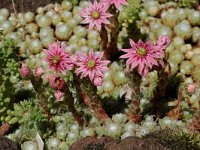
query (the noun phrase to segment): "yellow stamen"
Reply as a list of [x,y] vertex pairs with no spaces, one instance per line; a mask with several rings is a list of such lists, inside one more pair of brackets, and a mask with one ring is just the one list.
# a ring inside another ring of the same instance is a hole
[[94,19],[98,19],[100,17],[100,13],[98,11],[94,11],[92,12],[92,16]]
[[60,56],[56,55],[57,56],[54,56],[52,61],[53,61],[54,64],[56,64],[60,62]]
[[87,64],[87,67],[92,68],[93,68],[96,64],[94,60],[89,60]]
[[138,48],[136,51],[136,53],[140,56],[146,56],[147,52],[147,50],[143,48]]

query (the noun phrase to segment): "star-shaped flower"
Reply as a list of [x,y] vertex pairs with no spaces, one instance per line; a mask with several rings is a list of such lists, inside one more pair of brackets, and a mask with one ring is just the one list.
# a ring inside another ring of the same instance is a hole
[[126,62],[127,66],[131,69],[137,68],[140,75],[146,77],[148,73],[152,68],[153,66],[157,66],[161,65],[162,67],[162,61],[161,61],[165,54],[163,50],[163,44],[158,45],[154,45],[151,41],[144,43],[140,40],[136,43],[132,40],[130,38],[130,42],[131,48],[129,49],[123,49],[121,50],[127,53],[123,55],[119,58],[128,58],[128,60]]
[[86,55],[86,53],[78,54],[77,55],[77,62],[74,64],[78,67],[75,72],[78,74],[81,74],[81,78],[84,77],[89,76],[89,78],[94,85],[96,86],[100,86],[102,84],[103,72],[107,71],[109,68],[107,66],[110,61],[108,60],[102,60],[103,54],[103,52],[101,52],[97,54],[95,54],[93,50],[90,50],[89,55]]
[[65,47],[58,42],[56,42],[54,43],[49,45],[49,49],[48,50],[44,49],[44,53],[46,53],[48,55],[47,58],[44,59],[44,61],[48,62],[49,66],[49,68],[55,70],[56,72],[57,73],[62,72],[64,75],[66,70],[71,70],[73,67],[73,65],[69,57],[70,57],[70,54],[65,52],[64,49]]
[[101,29],[101,24],[110,24],[109,20],[107,18],[111,17],[113,15],[109,13],[106,13],[108,9],[108,6],[100,2],[99,4],[97,1],[94,1],[93,5],[92,3],[87,7],[86,7],[82,10],[80,15],[85,19],[81,22],[84,24],[89,24],[89,29],[92,29],[95,25],[100,32]]

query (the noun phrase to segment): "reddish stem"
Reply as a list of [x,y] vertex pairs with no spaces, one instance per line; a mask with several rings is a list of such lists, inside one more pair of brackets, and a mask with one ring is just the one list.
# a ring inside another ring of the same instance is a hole
[[119,25],[118,21],[116,17],[112,17],[110,20],[111,23],[110,24],[108,27],[111,31],[110,34],[110,39],[108,39],[108,33],[105,27],[103,27],[100,34],[101,40],[101,46],[103,47],[101,47],[104,52],[104,54],[106,58],[107,59],[113,61],[117,59],[118,48],[117,47],[117,41],[119,32],[119,28],[118,25]]
[[[85,105],[87,105],[90,109],[91,112],[94,113],[95,116],[100,120],[104,122],[105,121],[109,118],[105,111],[102,107],[101,101],[100,101],[96,95],[96,89],[95,91],[91,91],[97,88],[95,87],[89,82],[87,85],[93,87],[88,89],[85,87],[86,86],[82,84],[81,83],[80,79],[76,76],[74,76],[74,84],[78,92],[79,90],[80,94],[80,95]],[[82,89],[81,86],[81,85],[82,85]]]
[[131,122],[135,123],[139,123],[141,121],[142,117],[142,115],[140,113],[140,106],[139,108],[140,102],[140,85],[141,79],[140,75],[136,72],[132,72],[128,74],[129,78],[131,81],[131,85],[134,85],[130,87],[133,89],[132,95],[132,99],[128,113],[128,117]]
[[51,118],[51,115],[50,115],[46,101],[47,98],[46,97],[44,93],[43,94],[44,90],[44,87],[40,84],[42,83],[42,79],[40,78],[32,77],[31,80],[31,82],[36,93],[37,93],[38,99],[38,103],[40,107],[41,107],[43,111],[48,117],[49,118]]
[[100,102],[97,98],[97,96],[93,96],[92,98],[89,98],[88,94],[86,92],[82,92],[81,94],[84,102],[85,104],[86,105],[90,108],[97,118],[104,122],[108,119],[109,119],[109,118],[105,111],[102,107],[101,103]]
[[8,123],[6,123],[6,122],[2,124],[0,128],[0,136],[4,136],[9,130],[11,127]]
[[80,126],[83,126],[84,122],[83,123],[82,115],[78,113],[74,105],[74,99],[71,92],[70,92],[69,88],[65,86],[64,90],[65,96],[65,101],[63,101],[67,103],[68,109],[72,114],[74,118]]

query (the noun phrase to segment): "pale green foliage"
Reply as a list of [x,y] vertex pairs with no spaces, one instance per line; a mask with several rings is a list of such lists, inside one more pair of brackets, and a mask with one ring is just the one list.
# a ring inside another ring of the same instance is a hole
[[13,40],[9,39],[4,39],[4,37],[2,35],[0,38],[0,112],[1,120],[4,120],[4,116],[6,116],[6,111],[10,105],[12,105],[11,101],[14,101],[14,97],[15,91],[14,84],[18,82],[19,80],[19,71],[18,73],[19,64],[17,61],[17,56],[16,56],[18,48],[17,48],[16,44]]
[[48,118],[47,119],[47,115],[43,114],[42,110],[30,100],[23,100],[25,101],[20,101],[17,105],[15,102],[14,106],[14,110],[12,111],[8,111],[8,117],[5,118],[12,118],[7,122],[10,124],[20,123],[21,133],[21,141],[29,139],[28,140],[34,139],[37,132],[42,136],[43,136],[46,131],[47,133],[47,126],[46,126]]
[[140,10],[141,6],[141,0],[128,0],[128,6],[123,6],[125,7],[123,11],[121,12],[120,12],[118,20],[120,21],[118,22],[132,22],[136,19],[138,18],[138,14]]
[[190,8],[194,6],[194,4],[198,1],[196,0],[179,0],[178,3],[180,7],[189,7]]
[[14,117],[18,117],[19,119],[18,123],[21,124],[28,124],[30,126],[35,126],[37,123],[42,122],[47,120],[47,116],[43,114],[40,108],[36,105],[34,105],[31,101],[23,100],[25,101],[20,101],[20,103],[18,104],[15,103],[14,106],[14,112],[13,110],[10,114]]

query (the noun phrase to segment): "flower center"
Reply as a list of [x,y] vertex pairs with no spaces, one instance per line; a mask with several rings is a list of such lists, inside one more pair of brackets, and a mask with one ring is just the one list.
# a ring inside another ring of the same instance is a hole
[[147,53],[146,49],[142,48],[138,48],[136,51],[137,54],[141,56],[145,56]]
[[87,64],[87,67],[92,68],[93,68],[96,64],[94,60],[89,60]]
[[100,13],[98,11],[94,11],[92,12],[92,16],[94,19],[98,19],[100,17]]
[[60,61],[60,56],[56,55],[52,58],[54,59],[52,60],[54,64],[58,64]]

